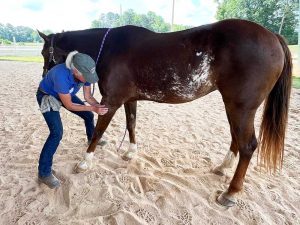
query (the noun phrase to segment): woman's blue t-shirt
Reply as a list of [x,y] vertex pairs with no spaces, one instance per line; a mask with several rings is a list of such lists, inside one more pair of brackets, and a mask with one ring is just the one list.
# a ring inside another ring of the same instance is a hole
[[80,89],[83,85],[88,86],[90,86],[90,83],[86,82],[87,83],[83,83],[79,81],[75,81],[74,76],[71,70],[67,68],[65,63],[61,64],[59,64],[53,67],[46,75],[40,83],[39,87],[44,91],[50,95],[55,96],[53,97],[59,98],[58,94],[69,94],[72,96],[76,95],[76,94]]

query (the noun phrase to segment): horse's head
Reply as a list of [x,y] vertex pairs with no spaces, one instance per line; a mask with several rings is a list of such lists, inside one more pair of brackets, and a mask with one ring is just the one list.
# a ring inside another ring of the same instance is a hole
[[57,44],[63,33],[61,33],[46,35],[38,30],[39,35],[44,39],[44,45],[42,50],[41,53],[42,54],[44,59],[43,74],[43,78],[49,70],[54,66],[57,64],[65,62],[68,52],[65,51],[61,48]]

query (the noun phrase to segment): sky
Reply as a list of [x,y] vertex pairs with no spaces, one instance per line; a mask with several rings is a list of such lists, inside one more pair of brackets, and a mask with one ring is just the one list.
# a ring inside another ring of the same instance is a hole
[[[15,26],[26,26],[35,29],[44,30],[49,29],[54,32],[58,32],[72,30],[87,29],[91,27],[91,21],[99,18],[100,14],[109,12],[120,13],[121,7],[123,12],[129,9],[133,9],[137,14],[145,14],[149,11],[153,11],[158,15],[163,17],[166,22],[171,23],[172,13],[172,4],[173,0],[0,0],[0,23],[4,24],[9,23]],[[175,0],[175,4],[174,23],[184,25],[199,26],[203,24],[211,23],[216,21],[215,17],[217,6],[214,0]]]

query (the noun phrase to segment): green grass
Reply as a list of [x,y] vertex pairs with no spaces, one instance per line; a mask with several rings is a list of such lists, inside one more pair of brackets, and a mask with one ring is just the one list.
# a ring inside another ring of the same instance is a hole
[[300,77],[293,77],[292,84],[294,88],[300,89]]
[[5,61],[15,61],[32,62],[43,62],[43,57],[41,56],[0,56],[0,60]]

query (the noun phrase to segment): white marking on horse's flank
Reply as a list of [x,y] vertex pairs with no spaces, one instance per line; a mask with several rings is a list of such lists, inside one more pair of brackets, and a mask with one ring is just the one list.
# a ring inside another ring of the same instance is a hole
[[196,56],[198,56],[198,57],[202,55],[202,52],[196,52]]
[[154,93],[148,93],[144,91],[140,91],[139,89],[140,94],[141,94],[147,98],[153,100],[159,100],[163,99],[164,95],[162,91],[158,91]]
[[188,79],[186,83],[180,79],[180,77],[175,73],[174,72],[172,86],[171,90],[173,90],[177,95],[189,100],[194,99],[198,94],[199,96],[199,91],[201,91],[205,94],[210,88],[212,84],[209,78],[210,74],[210,65],[213,58],[207,53],[200,52],[196,52],[196,54],[199,58],[201,55],[201,60],[197,68],[193,70]]
[[[203,56],[203,60],[199,65],[197,69],[190,75],[192,75],[192,79],[189,85],[195,85],[199,87],[199,85],[204,84],[206,83],[211,85],[210,80],[209,82],[208,77],[210,73],[210,63],[212,59],[212,58],[207,55],[209,54],[204,54]],[[202,54],[203,53],[199,54],[202,55]]]
[[[147,90],[138,90],[139,94],[147,99],[160,101],[164,99],[169,90],[175,97],[179,97],[183,101],[190,101],[209,93],[213,86],[213,82],[210,77],[211,73],[211,63],[214,59],[214,57],[208,53],[202,52],[196,50],[196,61],[199,65],[194,65],[191,60],[186,66],[186,70],[184,71],[177,67],[177,65],[172,62],[168,64],[168,66],[165,71],[161,71],[161,81],[166,85],[166,89],[162,90],[149,91]],[[180,72],[186,73],[188,70],[190,74],[180,74]]]

